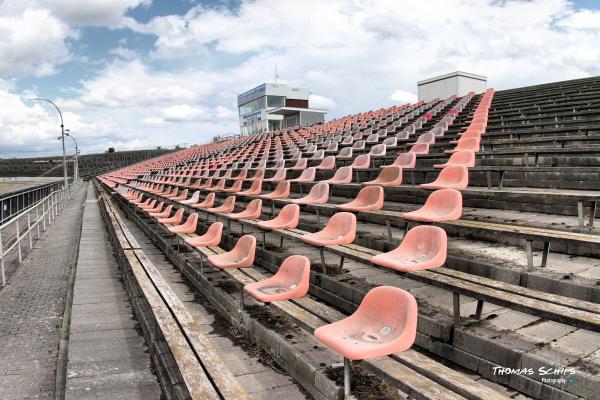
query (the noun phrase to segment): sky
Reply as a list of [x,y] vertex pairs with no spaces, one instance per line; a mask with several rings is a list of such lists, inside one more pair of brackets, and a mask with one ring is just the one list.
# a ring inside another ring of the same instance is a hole
[[[203,143],[217,135],[240,132],[235,96],[262,83],[274,81],[275,64],[280,82],[311,89],[310,106],[328,109],[327,119],[416,100],[416,81],[458,70],[487,76],[489,88],[504,89],[555,81],[600,75],[600,0],[573,1],[563,0],[432,0],[412,1],[390,0],[206,0],[0,0],[0,157],[34,157],[61,153],[59,115],[50,105],[29,100],[38,97],[53,99],[63,111],[64,123],[77,140],[82,153],[104,152],[109,146],[120,150]],[[72,142],[67,140],[68,151],[72,152]]]

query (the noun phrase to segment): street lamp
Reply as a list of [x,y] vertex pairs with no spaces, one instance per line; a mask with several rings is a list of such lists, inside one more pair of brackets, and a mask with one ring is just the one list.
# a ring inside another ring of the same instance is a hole
[[65,129],[65,135],[70,137],[74,142],[75,148],[75,157],[74,174],[73,172],[74,177],[74,181],[76,181],[79,179],[78,160],[78,155],[79,151],[78,148],[78,144],[76,140],[72,134],[71,134],[69,129]]
[[36,98],[27,100],[34,101],[43,101],[47,102],[51,104],[55,107],[59,114],[61,121],[61,134],[63,153],[63,168],[64,182],[65,190],[68,186],[68,177],[67,172],[66,153],[65,144],[64,135],[65,137],[64,123],[62,113],[57,105],[52,101],[48,99],[42,98]]

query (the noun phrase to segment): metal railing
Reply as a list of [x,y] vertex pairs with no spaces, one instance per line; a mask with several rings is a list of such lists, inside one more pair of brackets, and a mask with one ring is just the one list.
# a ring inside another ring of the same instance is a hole
[[[79,186],[82,180],[73,183],[66,188],[62,188],[54,191],[39,201],[33,206],[28,208],[12,218],[11,220],[0,226],[0,278],[2,287],[6,284],[5,263],[8,254],[16,250],[18,255],[18,264],[22,264],[25,249],[31,251],[34,241],[40,238],[41,232],[45,231],[47,227],[53,223],[57,216],[65,207],[68,201]],[[23,241],[28,242],[28,246],[24,245]]]
[[52,192],[61,188],[65,184],[61,181],[57,181],[48,183],[26,190],[0,197],[0,225],[4,224],[16,215],[23,211],[27,208],[35,204]]

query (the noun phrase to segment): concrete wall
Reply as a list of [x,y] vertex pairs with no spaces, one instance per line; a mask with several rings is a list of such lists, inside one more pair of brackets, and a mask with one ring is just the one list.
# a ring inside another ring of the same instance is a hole
[[461,97],[474,90],[476,94],[484,92],[487,88],[487,78],[483,76],[459,72],[453,73],[431,78],[418,82],[418,99],[426,102],[436,98],[444,99],[454,95]]

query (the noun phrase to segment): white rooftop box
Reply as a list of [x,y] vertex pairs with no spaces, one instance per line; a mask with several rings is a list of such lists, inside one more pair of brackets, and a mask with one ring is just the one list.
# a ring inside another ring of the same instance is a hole
[[436,98],[444,99],[454,95],[461,97],[472,91],[478,94],[484,92],[487,88],[487,78],[484,76],[463,72],[458,71],[424,80],[418,82],[418,99],[426,102]]

